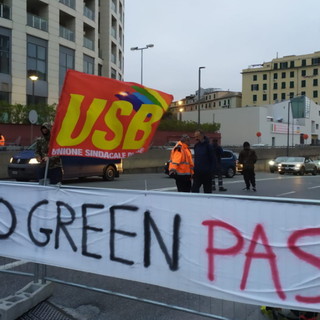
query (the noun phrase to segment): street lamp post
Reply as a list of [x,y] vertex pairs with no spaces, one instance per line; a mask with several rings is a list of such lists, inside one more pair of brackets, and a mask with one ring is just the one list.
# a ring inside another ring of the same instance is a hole
[[182,113],[184,110],[185,109],[181,107],[180,109],[179,107],[179,121],[182,121]]
[[290,112],[291,102],[291,98],[288,103],[288,115],[287,130],[287,151],[286,155],[289,156],[289,139],[290,135],[288,134],[290,134],[289,130],[290,126]]
[[141,86],[143,83],[143,51],[146,49],[154,47],[154,44],[149,44],[144,47],[138,48],[140,47],[132,47],[131,49],[132,51],[139,50],[141,51]]
[[199,67],[198,72],[198,125],[200,125],[200,97],[201,81],[201,69],[202,69],[206,68],[203,66],[201,67]]
[[29,78],[32,82],[32,104],[35,105],[35,83],[38,79],[39,78],[36,72],[32,71],[31,73],[30,71]]

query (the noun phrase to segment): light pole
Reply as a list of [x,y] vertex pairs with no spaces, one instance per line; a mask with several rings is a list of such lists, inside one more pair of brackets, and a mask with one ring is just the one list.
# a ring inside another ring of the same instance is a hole
[[288,103],[288,116],[287,131],[287,151],[286,155],[289,156],[289,135],[290,119],[290,112],[291,102],[291,98]]
[[200,125],[200,97],[201,81],[201,69],[202,69],[206,68],[203,66],[201,67],[199,67],[198,72],[198,125]]
[[138,48],[140,47],[132,47],[131,49],[132,51],[139,50],[141,51],[141,86],[143,83],[143,50],[154,47],[154,44],[149,44],[144,47]]
[[38,79],[39,78],[36,72],[37,71],[29,71],[29,78],[32,82],[32,104],[35,105],[35,83]]
[[182,121],[182,113],[184,110],[185,109],[181,107],[180,109],[179,107],[179,121]]

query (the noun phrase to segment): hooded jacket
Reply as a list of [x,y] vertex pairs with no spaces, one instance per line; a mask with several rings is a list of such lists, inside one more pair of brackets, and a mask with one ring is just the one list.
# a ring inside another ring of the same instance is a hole
[[243,164],[243,168],[244,170],[249,169],[254,169],[254,164],[255,164],[257,160],[257,156],[255,151],[251,149],[250,148],[250,144],[248,143],[244,143],[243,148],[243,149],[239,154],[238,162],[241,164]]
[[193,168],[194,166],[191,152],[187,144],[186,144],[181,141],[179,141],[176,145],[171,152],[169,167],[169,175],[171,174],[184,175],[188,175],[192,176],[193,174]]

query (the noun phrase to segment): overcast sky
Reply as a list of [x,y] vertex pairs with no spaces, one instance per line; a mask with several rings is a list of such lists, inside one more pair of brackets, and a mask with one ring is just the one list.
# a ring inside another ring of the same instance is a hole
[[131,47],[144,47],[148,44],[154,44],[153,48],[145,50],[143,54],[144,62],[143,85],[175,95],[173,100],[178,100],[196,92],[198,86],[198,67],[203,66],[207,67],[201,71],[201,87],[206,88],[219,88],[224,90],[241,91],[242,87],[241,71],[251,65],[270,61],[274,58],[289,55],[296,55],[312,53],[320,50],[320,0],[270,0],[266,1],[258,0],[125,0],[125,65],[124,80],[140,83],[141,51],[130,51]]

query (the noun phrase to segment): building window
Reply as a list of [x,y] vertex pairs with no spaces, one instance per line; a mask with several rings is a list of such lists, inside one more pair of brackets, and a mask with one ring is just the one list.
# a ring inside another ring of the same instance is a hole
[[290,81],[290,88],[294,88],[294,81]]
[[276,90],[278,89],[278,83],[273,83],[273,89]]
[[253,75],[253,81],[257,81],[257,75]]
[[295,62],[294,61],[290,61],[290,68],[294,68],[295,66]]
[[44,40],[30,36],[29,38],[28,36],[27,53],[27,70],[29,70],[36,71],[39,78],[37,79],[45,81],[47,80],[47,42]]
[[318,86],[318,79],[313,79],[313,86]]
[[286,93],[282,93],[281,96],[281,100],[286,100]]
[[293,78],[294,76],[294,71],[291,71],[290,74],[290,78]]
[[280,65],[280,69],[287,69],[288,67],[288,62],[281,62]]
[[290,92],[289,95],[290,99],[294,97],[294,92]]
[[60,46],[59,61],[59,83],[60,91],[64,82],[65,76],[68,69],[74,69],[75,67],[75,54],[74,50],[71,49],[66,47]]
[[267,84],[265,82],[263,85],[263,90],[267,90]]
[[10,74],[10,41],[9,37],[2,35],[0,35],[0,73],[9,74]]
[[318,69],[313,69],[313,75],[318,75]]
[[273,99],[275,102],[278,98],[278,94],[274,93],[276,94],[273,94]]
[[281,88],[284,89],[286,88],[286,82],[282,82],[281,84]]
[[10,103],[9,98],[10,100],[9,92],[0,91],[0,101],[3,102]]
[[274,80],[278,79],[278,73],[274,73],[273,75],[273,79],[276,79]]
[[251,87],[251,91],[258,91],[259,89],[259,85],[257,84],[252,84]]
[[94,58],[91,57],[87,55],[83,55],[83,72],[89,74],[94,74]]
[[302,96],[305,96],[306,94],[305,90],[304,92],[303,90],[301,93]]
[[313,91],[313,98],[317,98],[318,96],[318,91]]
[[282,78],[286,78],[286,72],[282,72],[281,75]]
[[263,74],[263,80],[267,80],[267,74]]
[[306,76],[306,70],[302,70],[301,72],[301,76]]
[[267,101],[267,94],[263,94],[263,101]]
[[319,57],[317,58],[312,58],[312,65],[319,65],[320,63],[320,58]]
[[253,95],[253,102],[256,102],[257,100],[257,95]]
[[301,83],[301,87],[306,87],[306,80],[302,80]]
[[274,69],[278,69],[278,63],[274,63]]
[[306,59],[303,59],[301,63],[301,66],[306,66]]
[[117,73],[115,69],[113,68],[111,68],[111,78],[116,79],[117,75]]

